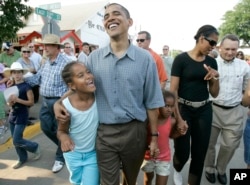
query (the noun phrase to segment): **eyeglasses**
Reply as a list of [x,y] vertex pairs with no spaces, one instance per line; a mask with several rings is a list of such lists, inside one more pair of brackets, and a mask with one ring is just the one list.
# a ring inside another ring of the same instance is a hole
[[237,55],[244,55],[242,53],[238,53]]
[[9,51],[9,49],[4,49],[4,51]]
[[72,48],[70,47],[64,47],[67,48]]
[[209,46],[213,46],[212,47],[217,45],[217,42],[213,40],[206,37],[203,38],[207,41],[209,41],[207,42],[211,45]]
[[29,48],[34,48],[34,46],[29,46]]
[[136,39],[136,42],[143,42],[148,39]]
[[30,51],[22,51],[22,53],[30,53]]
[[163,50],[167,50],[169,49],[163,48]]

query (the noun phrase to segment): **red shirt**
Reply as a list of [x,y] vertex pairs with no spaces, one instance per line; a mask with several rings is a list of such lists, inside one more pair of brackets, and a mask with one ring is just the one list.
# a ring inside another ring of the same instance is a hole
[[149,47],[149,51],[153,57],[156,63],[157,67],[158,74],[160,82],[168,81],[166,80],[168,79],[167,76],[165,69],[164,63],[161,57],[155,52],[150,48]]
[[[171,127],[171,117],[169,117],[164,124],[158,124],[157,128],[159,133],[158,140],[158,145],[160,152],[158,156],[155,160],[162,161],[170,161],[171,159],[171,151],[169,142],[169,138]],[[149,160],[153,159],[150,156],[150,152],[148,149],[145,154],[145,155],[144,159]],[[148,140],[150,143],[151,137],[149,135]]]

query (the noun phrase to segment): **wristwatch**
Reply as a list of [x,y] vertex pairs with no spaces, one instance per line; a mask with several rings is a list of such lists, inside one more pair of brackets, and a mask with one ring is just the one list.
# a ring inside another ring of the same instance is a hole
[[158,137],[159,136],[159,132],[155,133],[151,133],[151,137],[152,136]]

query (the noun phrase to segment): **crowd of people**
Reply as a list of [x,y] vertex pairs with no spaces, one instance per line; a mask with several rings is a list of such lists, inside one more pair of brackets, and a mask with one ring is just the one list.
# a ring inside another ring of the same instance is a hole
[[[5,42],[2,47],[4,52],[0,56],[0,108],[7,102],[10,110],[7,120],[9,124],[18,159],[12,168],[17,169],[23,166],[27,160],[28,152],[33,153],[33,159],[38,160],[41,155],[40,144],[23,138],[23,132],[28,123],[29,117],[29,110],[40,97],[42,101],[39,118],[42,131],[57,147],[55,154],[55,160],[52,166],[52,172],[57,173],[66,165],[70,175],[69,180],[72,184],[111,185],[118,185],[122,174],[122,184],[135,185],[140,170],[144,171],[144,185],[151,185],[154,178],[157,185],[166,185],[171,171],[171,162],[173,162],[173,180],[175,185],[183,185],[181,171],[191,156],[188,175],[188,185],[200,185],[204,168],[206,179],[211,183],[215,183],[217,178],[220,184],[228,184],[227,167],[240,143],[241,137],[244,136],[244,158],[248,168],[250,168],[250,111],[248,115],[248,120],[244,120],[244,107],[250,106],[250,68],[244,57],[244,52],[238,51],[240,42],[238,36],[233,34],[224,35],[218,47],[219,33],[213,25],[202,25],[194,35],[195,44],[193,48],[172,58],[169,54],[169,45],[163,45],[161,56],[150,48],[151,34],[147,31],[140,31],[136,37],[137,46],[130,42],[128,30],[134,24],[129,12],[123,5],[112,3],[105,7],[105,11],[103,23],[110,40],[110,45],[90,52],[90,43],[83,42],[81,51],[78,56],[74,56],[73,46],[68,42],[60,43],[60,38],[53,34],[46,34],[39,44],[43,45],[43,56],[34,50],[35,42],[21,48],[21,52],[16,51],[11,42]],[[0,135],[6,131],[4,110],[0,109]],[[16,86],[19,93],[13,94],[6,98],[3,92],[11,86]],[[218,155],[216,158],[216,143],[220,140]],[[171,152],[170,139],[174,140],[174,150]]]

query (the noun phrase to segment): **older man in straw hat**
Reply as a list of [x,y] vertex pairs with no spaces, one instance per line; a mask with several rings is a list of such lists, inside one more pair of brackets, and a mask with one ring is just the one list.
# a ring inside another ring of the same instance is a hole
[[44,50],[46,57],[47,55],[47,60],[34,76],[27,79],[27,82],[31,84],[32,86],[36,85],[40,85],[40,94],[42,98],[43,102],[41,107],[40,114],[41,128],[45,135],[58,146],[56,153],[55,163],[54,164],[52,170],[54,173],[58,172],[63,168],[64,164],[64,160],[60,145],[56,135],[57,127],[57,122],[54,115],[53,106],[56,101],[67,91],[67,86],[63,81],[61,77],[61,72],[66,64],[71,61],[66,57],[60,53],[60,49],[62,45],[61,45],[59,37],[53,34],[48,34],[44,36],[44,37],[41,43],[44,44]]

